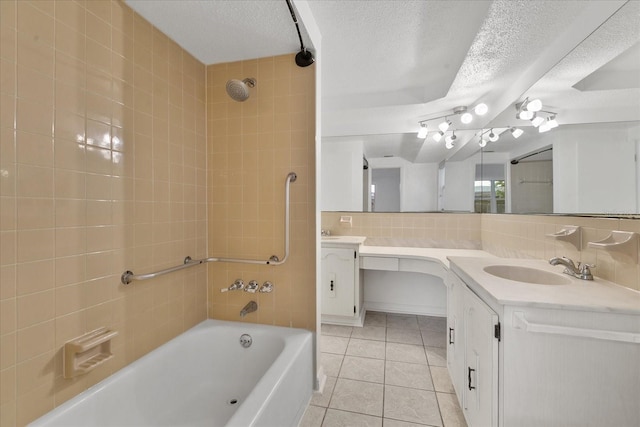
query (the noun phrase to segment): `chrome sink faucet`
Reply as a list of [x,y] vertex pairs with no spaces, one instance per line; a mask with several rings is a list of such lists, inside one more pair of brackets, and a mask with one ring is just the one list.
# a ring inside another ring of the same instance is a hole
[[550,264],[554,266],[560,264],[566,267],[563,273],[573,276],[579,279],[586,280],[593,280],[593,276],[590,269],[596,266],[585,263],[583,264],[579,262],[576,266],[573,261],[566,257],[554,257],[549,260]]

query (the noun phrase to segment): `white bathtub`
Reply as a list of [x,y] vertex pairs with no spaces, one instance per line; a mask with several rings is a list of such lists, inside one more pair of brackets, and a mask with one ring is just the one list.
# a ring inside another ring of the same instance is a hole
[[[311,397],[313,384],[312,353],[312,333],[304,330],[212,320],[206,320],[33,422],[31,426],[219,426],[269,426],[280,427],[297,425]],[[246,349],[240,345],[240,336],[244,334],[250,334],[254,342]]]

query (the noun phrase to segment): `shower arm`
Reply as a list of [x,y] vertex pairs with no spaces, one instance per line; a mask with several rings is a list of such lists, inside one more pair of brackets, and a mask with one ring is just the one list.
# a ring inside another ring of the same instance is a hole
[[290,193],[290,183],[296,181],[297,177],[296,172],[290,172],[287,176],[285,182],[285,252],[284,257],[280,260],[278,256],[273,255],[267,260],[255,260],[249,259],[227,258],[211,257],[195,260],[188,256],[184,259],[183,264],[162,270],[156,272],[138,275],[129,270],[125,271],[121,276],[121,283],[125,285],[129,284],[135,280],[146,280],[204,263],[213,262],[246,263],[244,264],[274,265],[283,265],[288,258],[290,250]]

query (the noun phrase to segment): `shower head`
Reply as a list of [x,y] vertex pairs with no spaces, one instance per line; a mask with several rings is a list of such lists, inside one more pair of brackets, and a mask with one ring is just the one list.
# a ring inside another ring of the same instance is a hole
[[226,90],[229,96],[235,101],[242,102],[248,99],[250,94],[249,89],[255,87],[257,81],[253,78],[246,78],[242,80],[233,79],[229,80],[226,85]]

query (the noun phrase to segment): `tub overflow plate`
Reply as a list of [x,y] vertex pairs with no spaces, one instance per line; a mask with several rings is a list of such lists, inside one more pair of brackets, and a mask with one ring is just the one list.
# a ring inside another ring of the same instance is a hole
[[251,336],[247,334],[243,334],[242,336],[241,334],[240,340],[239,340],[242,347],[247,348],[251,346],[252,344],[252,338]]

